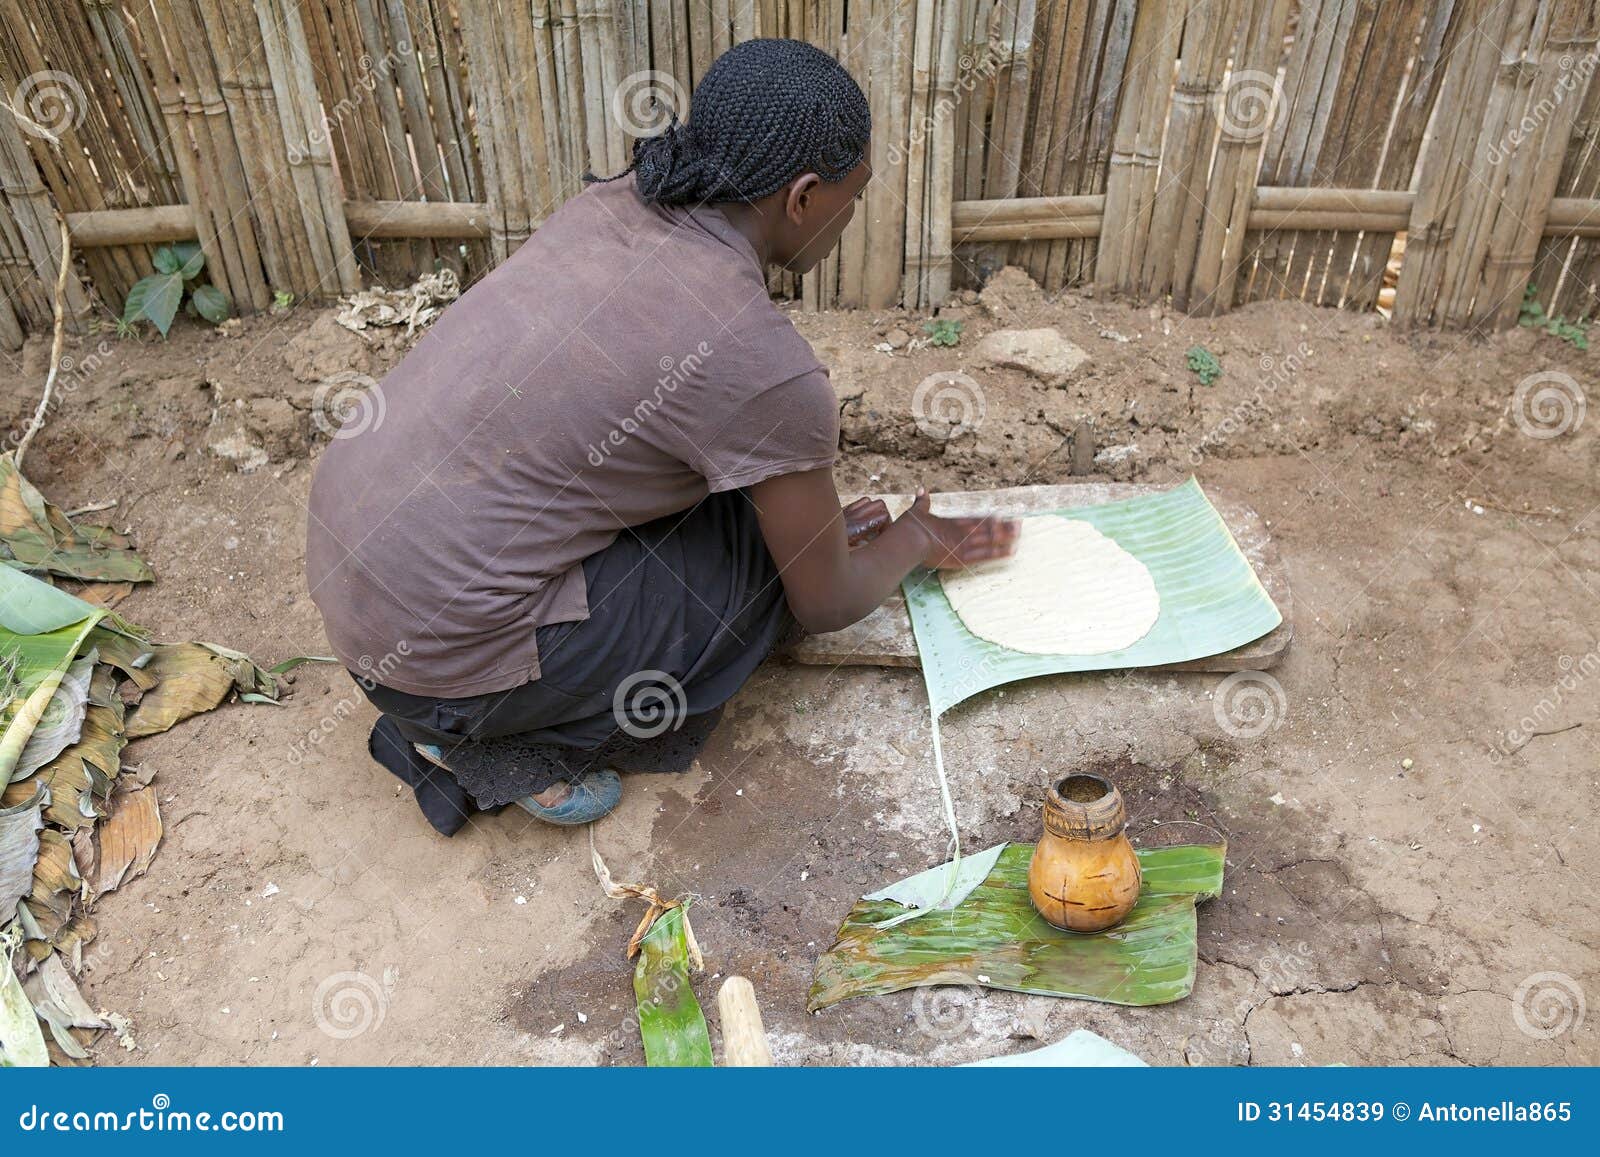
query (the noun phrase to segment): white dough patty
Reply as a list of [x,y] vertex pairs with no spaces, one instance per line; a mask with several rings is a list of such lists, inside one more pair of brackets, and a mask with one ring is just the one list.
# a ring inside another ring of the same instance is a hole
[[1136,558],[1087,522],[1051,515],[1022,518],[1016,551],[1010,558],[960,571],[941,572],[942,586],[953,609],[972,634],[1013,651],[1035,654],[1098,654],[1124,649],[1141,639],[1159,618],[1160,600],[1148,569]]

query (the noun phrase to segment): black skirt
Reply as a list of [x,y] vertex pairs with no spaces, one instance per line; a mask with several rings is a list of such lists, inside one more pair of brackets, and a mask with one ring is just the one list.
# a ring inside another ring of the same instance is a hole
[[[796,633],[774,562],[765,547],[752,503],[741,490],[712,495],[690,510],[621,533],[613,544],[584,561],[590,615],[582,622],[545,626],[536,632],[541,676],[521,687],[474,697],[449,699],[410,695],[356,678],[382,715],[368,744],[374,758],[414,788],[419,805],[436,830],[453,835],[475,810],[493,809],[603,766],[626,772],[680,772],[689,769],[720,718],[723,706],[779,643]],[[438,744],[450,769],[447,773],[416,753],[413,743]]]

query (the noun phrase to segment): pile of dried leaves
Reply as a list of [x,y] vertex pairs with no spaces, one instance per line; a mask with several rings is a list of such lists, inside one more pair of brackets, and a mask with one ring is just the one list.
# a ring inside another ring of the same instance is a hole
[[244,654],[206,643],[159,644],[109,609],[135,584],[155,577],[122,537],[105,528],[75,525],[28,483],[7,457],[0,457],[0,905],[0,1066],[80,1063],[94,1034],[110,1028],[127,1044],[125,1020],[95,1011],[79,990],[86,946],[95,938],[94,902],[149,867],[163,832],[152,773],[123,766],[121,754],[129,740],[165,731],[186,717],[215,708],[235,693],[248,701],[276,701],[280,693],[275,671],[259,668]]

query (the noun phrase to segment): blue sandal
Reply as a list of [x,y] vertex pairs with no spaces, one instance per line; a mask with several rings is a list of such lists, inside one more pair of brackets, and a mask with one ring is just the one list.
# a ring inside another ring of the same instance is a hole
[[516,800],[516,804],[535,817],[553,824],[568,826],[584,825],[598,820],[613,810],[619,804],[622,789],[619,775],[611,769],[603,768],[588,773],[570,784],[570,795],[558,804],[547,806],[539,804],[529,795]]
[[[563,826],[577,826],[595,822],[616,808],[621,796],[621,780],[616,772],[606,767],[587,773],[571,783],[569,796],[557,804],[548,806],[540,804],[530,796],[519,798],[514,802],[531,815],[546,822]],[[422,758],[448,771],[440,746],[417,743],[413,745]]]

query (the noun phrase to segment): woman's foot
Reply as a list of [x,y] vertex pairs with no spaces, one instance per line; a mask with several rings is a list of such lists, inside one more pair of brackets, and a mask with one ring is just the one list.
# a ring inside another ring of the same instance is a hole
[[[617,772],[604,768],[585,774],[574,782],[558,781],[544,791],[520,798],[515,802],[530,814],[553,825],[574,826],[594,822],[614,809],[620,800],[621,782]],[[448,771],[439,745],[413,744],[418,753],[429,762]]]
[[532,815],[549,823],[566,826],[587,824],[599,819],[614,809],[620,800],[622,783],[617,773],[609,769],[600,769],[588,773],[573,782],[559,781],[543,792],[521,798],[515,802]]

